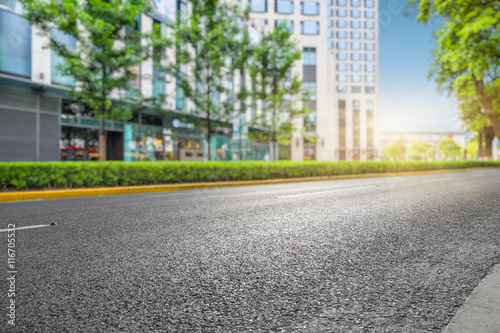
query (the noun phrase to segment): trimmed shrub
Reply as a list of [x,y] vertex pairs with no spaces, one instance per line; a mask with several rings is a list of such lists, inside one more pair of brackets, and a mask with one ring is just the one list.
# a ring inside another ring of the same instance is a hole
[[278,162],[191,162],[135,162],[112,161],[108,162],[0,162],[0,188],[30,189],[39,188],[64,188],[158,184],[242,180],[250,180],[341,175],[373,173],[415,171],[480,167],[500,167],[500,162],[488,161],[428,162],[419,161],[409,162],[376,162],[372,161],[338,162],[317,162],[313,161],[299,162],[282,161]]

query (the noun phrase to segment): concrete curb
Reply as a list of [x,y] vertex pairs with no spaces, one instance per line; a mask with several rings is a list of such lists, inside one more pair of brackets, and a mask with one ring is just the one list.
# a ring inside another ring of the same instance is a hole
[[280,184],[317,181],[338,180],[366,178],[387,177],[450,173],[485,170],[499,170],[500,168],[492,167],[480,167],[476,168],[451,169],[419,171],[392,173],[374,173],[351,175],[345,175],[314,177],[290,178],[261,180],[239,181],[207,182],[153,185],[93,188],[31,191],[27,191],[0,193],[0,202],[6,202],[32,200],[55,199],[81,197],[109,195],[155,192],[175,191],[186,190],[216,188],[242,186]]
[[496,333],[500,332],[500,264],[497,264],[492,270],[479,284],[472,292],[466,301],[458,311],[444,330],[443,333],[466,333],[470,332],[483,333]]

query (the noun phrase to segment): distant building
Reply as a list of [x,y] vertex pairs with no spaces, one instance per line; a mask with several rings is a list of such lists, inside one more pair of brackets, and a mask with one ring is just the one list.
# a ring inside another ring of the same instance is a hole
[[254,19],[265,29],[272,29],[280,23],[288,24],[303,50],[302,65],[295,69],[304,79],[304,88],[312,93],[311,101],[307,102],[308,106],[315,111],[305,122],[307,136],[316,138],[310,142],[301,140],[299,134],[295,134],[295,140],[292,144],[292,158],[296,160],[314,158],[321,161],[350,160],[365,160],[380,156],[378,128],[378,1],[370,0],[335,0],[313,1],[273,0],[247,0],[251,11],[250,16]]

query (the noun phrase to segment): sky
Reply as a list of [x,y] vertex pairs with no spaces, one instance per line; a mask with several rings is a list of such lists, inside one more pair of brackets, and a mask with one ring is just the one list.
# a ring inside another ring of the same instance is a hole
[[426,25],[418,23],[414,19],[404,15],[404,8],[405,0],[380,0],[379,7],[380,38],[379,43],[379,119],[381,131],[438,131],[449,132],[462,130],[455,101],[444,93],[440,93],[435,82],[427,77],[432,60],[432,50],[434,46],[432,34],[439,27],[438,22]]

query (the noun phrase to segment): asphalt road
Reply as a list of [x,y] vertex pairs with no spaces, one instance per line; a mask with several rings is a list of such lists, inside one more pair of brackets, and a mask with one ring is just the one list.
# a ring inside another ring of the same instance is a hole
[[[416,332],[441,331],[492,266],[500,261],[500,170],[476,172],[288,184],[101,197],[6,203],[0,204],[1,229],[14,222],[17,227],[54,223],[58,225],[16,231],[16,325],[12,332],[370,332]],[[7,233],[1,232],[4,274],[0,284],[1,308],[6,309]],[[0,329],[5,329],[7,320],[3,314]]]

